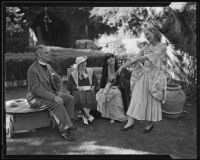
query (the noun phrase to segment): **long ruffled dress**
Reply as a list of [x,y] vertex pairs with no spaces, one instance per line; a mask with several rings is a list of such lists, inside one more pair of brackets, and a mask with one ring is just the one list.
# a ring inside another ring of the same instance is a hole
[[97,92],[96,96],[97,104],[97,109],[101,114],[102,117],[111,119],[119,121],[125,121],[127,120],[127,116],[125,114],[123,103],[122,96],[121,92],[118,86],[112,86],[107,94],[104,94],[104,92],[109,88],[107,88],[109,84],[106,84],[108,85],[104,88],[102,88]]
[[144,51],[145,55],[145,56],[149,59],[144,62],[144,66],[140,73],[137,77],[137,81],[135,81],[135,84],[132,92],[130,105],[127,111],[127,115],[134,118],[138,120],[141,120],[154,121],[154,122],[162,120],[161,103],[161,102],[165,97],[167,84],[167,80],[166,75],[165,75],[163,70],[162,70],[164,65],[163,63],[165,59],[166,53],[166,47],[164,44],[160,43],[152,49],[148,47],[146,47]]

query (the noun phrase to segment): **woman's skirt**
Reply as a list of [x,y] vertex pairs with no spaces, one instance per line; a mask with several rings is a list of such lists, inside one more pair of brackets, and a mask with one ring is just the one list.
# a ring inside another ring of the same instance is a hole
[[95,110],[97,105],[96,99],[94,91],[73,91],[72,95],[74,96],[75,100],[75,110],[82,110],[82,108],[85,108]]
[[131,92],[132,92],[135,85],[138,80],[142,74],[143,72],[143,68],[133,68],[132,71],[130,80],[130,84]]
[[[162,120],[161,103],[161,99],[156,98],[157,94],[155,97],[155,91],[158,93],[163,94],[162,90],[164,89],[165,80],[164,82],[160,81],[159,82],[155,79],[163,79],[164,81],[164,75],[161,70],[157,69],[152,69],[148,70],[147,68],[142,74],[139,80],[136,82],[132,92],[130,105],[127,111],[127,115],[136,119],[141,120],[154,121],[158,121]],[[158,87],[154,88],[156,87],[155,86],[160,86]],[[155,84],[156,81],[156,85]]]
[[106,95],[102,94],[104,93],[104,89],[100,89],[97,93],[96,95],[97,105],[97,109],[101,114],[102,117],[111,119],[119,121],[123,121],[127,120],[127,116],[125,114],[122,98],[121,92],[117,86],[113,86]]

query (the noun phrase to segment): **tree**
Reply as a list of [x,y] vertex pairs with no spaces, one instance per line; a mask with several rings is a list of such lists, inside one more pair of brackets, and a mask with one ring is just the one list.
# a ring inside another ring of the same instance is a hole
[[24,19],[24,14],[19,7],[5,7],[6,13],[5,11],[6,23],[6,43],[5,50],[8,51],[13,51],[15,52],[24,51],[28,45],[28,37],[29,39],[28,30],[28,24],[26,19]]
[[[142,29],[147,22],[156,27],[160,30],[163,35],[166,44],[168,44],[169,51],[171,55],[174,59],[174,63],[176,67],[173,71],[180,79],[187,82],[188,92],[196,93],[188,89],[192,87],[196,89],[197,81],[196,58],[196,3],[191,2],[189,3],[172,3],[168,6],[164,7],[106,7],[94,7],[92,11],[90,16],[91,18],[98,17],[99,21],[106,24],[117,28],[116,33],[111,35],[100,35],[96,42],[102,45],[103,50],[113,50],[116,54],[125,53],[128,51],[128,47],[125,45],[129,42],[127,38],[133,38],[129,46],[132,46],[131,50],[137,50],[137,42],[144,38],[141,33]],[[110,39],[107,44],[103,44],[107,41],[106,40]],[[117,45],[109,45],[114,42]],[[120,45],[123,50],[118,49]],[[121,39],[121,45],[119,42]]]

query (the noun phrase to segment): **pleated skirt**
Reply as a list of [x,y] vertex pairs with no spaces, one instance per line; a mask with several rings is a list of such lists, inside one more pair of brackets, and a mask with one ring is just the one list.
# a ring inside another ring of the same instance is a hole
[[96,98],[94,91],[73,91],[72,95],[74,96],[75,100],[75,110],[82,110],[84,108],[95,110],[96,110],[97,105]]

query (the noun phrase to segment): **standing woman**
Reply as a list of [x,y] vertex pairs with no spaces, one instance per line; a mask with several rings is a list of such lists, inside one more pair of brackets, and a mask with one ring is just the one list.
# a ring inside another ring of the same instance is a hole
[[119,87],[120,85],[120,79],[118,75],[116,78],[116,72],[118,69],[118,65],[115,56],[112,54],[107,54],[104,60],[102,75],[100,82],[100,89],[97,93],[96,95],[97,105],[97,109],[101,114],[102,117],[111,119],[111,123],[114,123],[115,120],[119,121],[123,121],[127,120],[127,116],[125,114],[124,105],[122,97],[122,92],[121,92]]
[[131,97],[131,101],[128,109],[127,114],[129,116],[127,124],[120,130],[125,131],[134,127],[134,119],[140,120],[144,120],[149,121],[144,130],[143,133],[147,133],[151,131],[154,126],[154,122],[158,122],[158,121],[162,120],[161,103],[165,103],[166,96],[167,78],[164,73],[164,65],[166,62],[166,55],[167,57],[166,50],[167,48],[165,44],[161,43],[161,39],[162,35],[157,29],[152,27],[148,27],[144,32],[147,39],[150,43],[147,45],[143,51],[143,56],[136,57],[131,60],[127,62],[119,68],[118,73],[119,75],[123,67],[124,69],[131,64],[138,62],[144,62],[144,66],[142,72],[134,86]]
[[94,117],[90,114],[90,110],[96,110],[96,103],[95,92],[96,88],[98,85],[97,79],[92,69],[86,67],[86,61],[87,57],[77,57],[76,60],[76,68],[71,74],[69,78],[69,80],[68,89],[75,99],[75,109],[77,110],[81,110],[83,114],[82,119],[84,124],[88,124],[88,122],[92,122],[94,119]]

